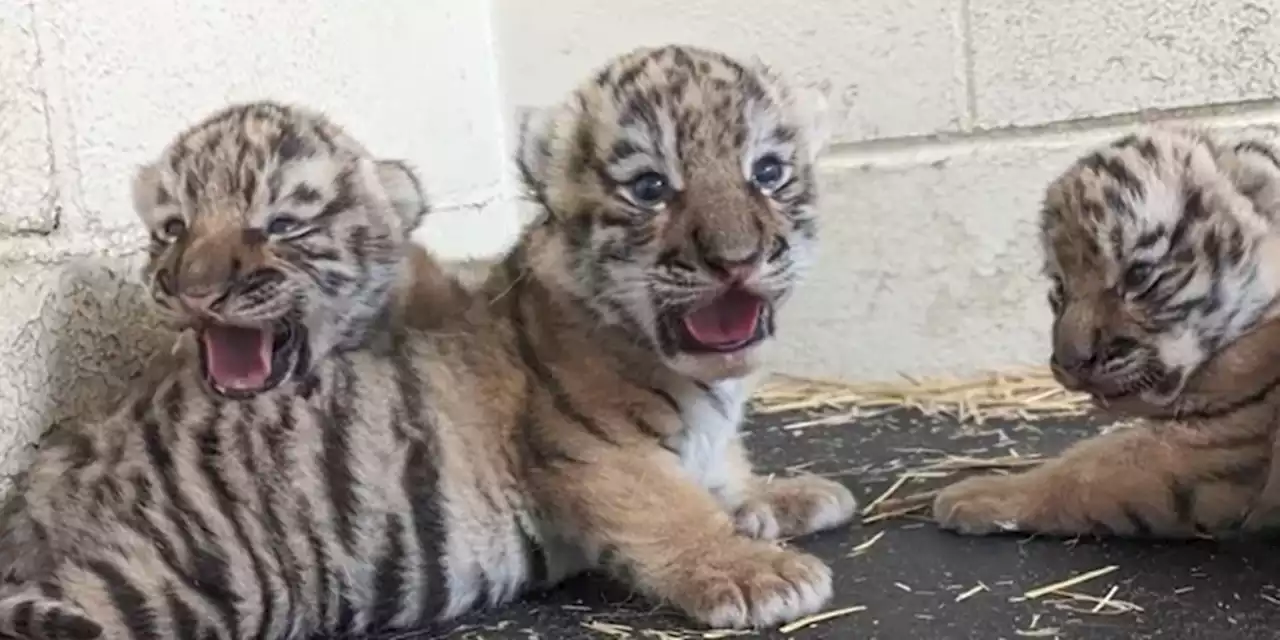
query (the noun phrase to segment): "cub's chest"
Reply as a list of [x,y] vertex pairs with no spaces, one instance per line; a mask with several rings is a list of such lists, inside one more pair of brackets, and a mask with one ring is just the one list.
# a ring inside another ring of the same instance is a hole
[[737,437],[749,392],[747,383],[742,380],[729,380],[709,385],[688,383],[673,391],[683,426],[680,433],[668,439],[666,444],[679,456],[682,468],[700,485],[713,490],[723,487],[730,479],[731,470],[727,451]]

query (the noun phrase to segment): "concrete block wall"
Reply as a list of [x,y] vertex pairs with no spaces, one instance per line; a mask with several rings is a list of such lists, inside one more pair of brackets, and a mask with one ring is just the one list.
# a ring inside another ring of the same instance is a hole
[[761,0],[633,0],[624,6],[590,0],[497,0],[501,75],[507,104],[540,104],[556,98],[605,57],[638,45],[682,41],[763,58],[805,80],[831,80],[835,138],[822,161],[824,246],[819,268],[782,319],[785,342],[774,366],[785,371],[858,380],[895,378],[897,374],[956,375],[1045,362],[1049,319],[1034,232],[1039,199],[1046,183],[1084,150],[1142,121],[1186,117],[1228,127],[1279,123],[1280,6],[1259,0],[1058,0],[818,0],[802,6]]

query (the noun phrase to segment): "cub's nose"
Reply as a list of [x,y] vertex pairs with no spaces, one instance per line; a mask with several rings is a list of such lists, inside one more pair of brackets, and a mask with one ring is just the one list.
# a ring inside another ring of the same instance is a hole
[[218,287],[187,287],[180,292],[178,297],[184,305],[193,310],[200,311],[209,311],[225,297],[225,289]]

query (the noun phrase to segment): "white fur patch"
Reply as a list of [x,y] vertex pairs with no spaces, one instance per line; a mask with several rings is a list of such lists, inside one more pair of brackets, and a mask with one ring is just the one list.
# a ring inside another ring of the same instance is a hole
[[722,381],[709,385],[707,390],[691,383],[673,394],[679,404],[685,429],[669,442],[679,453],[682,467],[698,485],[713,491],[723,488],[733,480],[726,453],[731,443],[738,435],[751,389],[747,379],[735,379]]
[[680,463],[696,483],[709,489],[719,489],[730,481],[730,468],[726,464],[726,450],[737,434],[750,392],[746,379],[718,381],[704,390],[693,384],[688,385],[675,399],[680,405],[680,417],[685,423],[685,430],[672,441],[680,455]]

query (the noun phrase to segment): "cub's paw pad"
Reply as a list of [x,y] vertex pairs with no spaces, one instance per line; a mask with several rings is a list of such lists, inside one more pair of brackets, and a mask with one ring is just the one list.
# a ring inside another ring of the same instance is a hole
[[940,527],[965,535],[983,535],[1023,531],[1023,525],[1020,521],[1021,506],[1024,501],[1024,491],[1019,488],[1019,478],[1004,476],[980,477],[966,479],[943,489],[935,499],[933,506],[933,516]]
[[783,536],[797,536],[837,527],[851,521],[857,509],[857,501],[850,490],[840,483],[812,475],[803,475],[798,477],[779,479],[762,483],[760,489],[746,500],[735,512],[734,517],[737,530],[744,535],[761,539],[773,539]]
[[815,556],[753,543],[740,553],[705,563],[695,568],[684,588],[684,609],[700,622],[714,628],[766,627],[785,623],[818,612],[832,596],[832,576],[830,568]]

